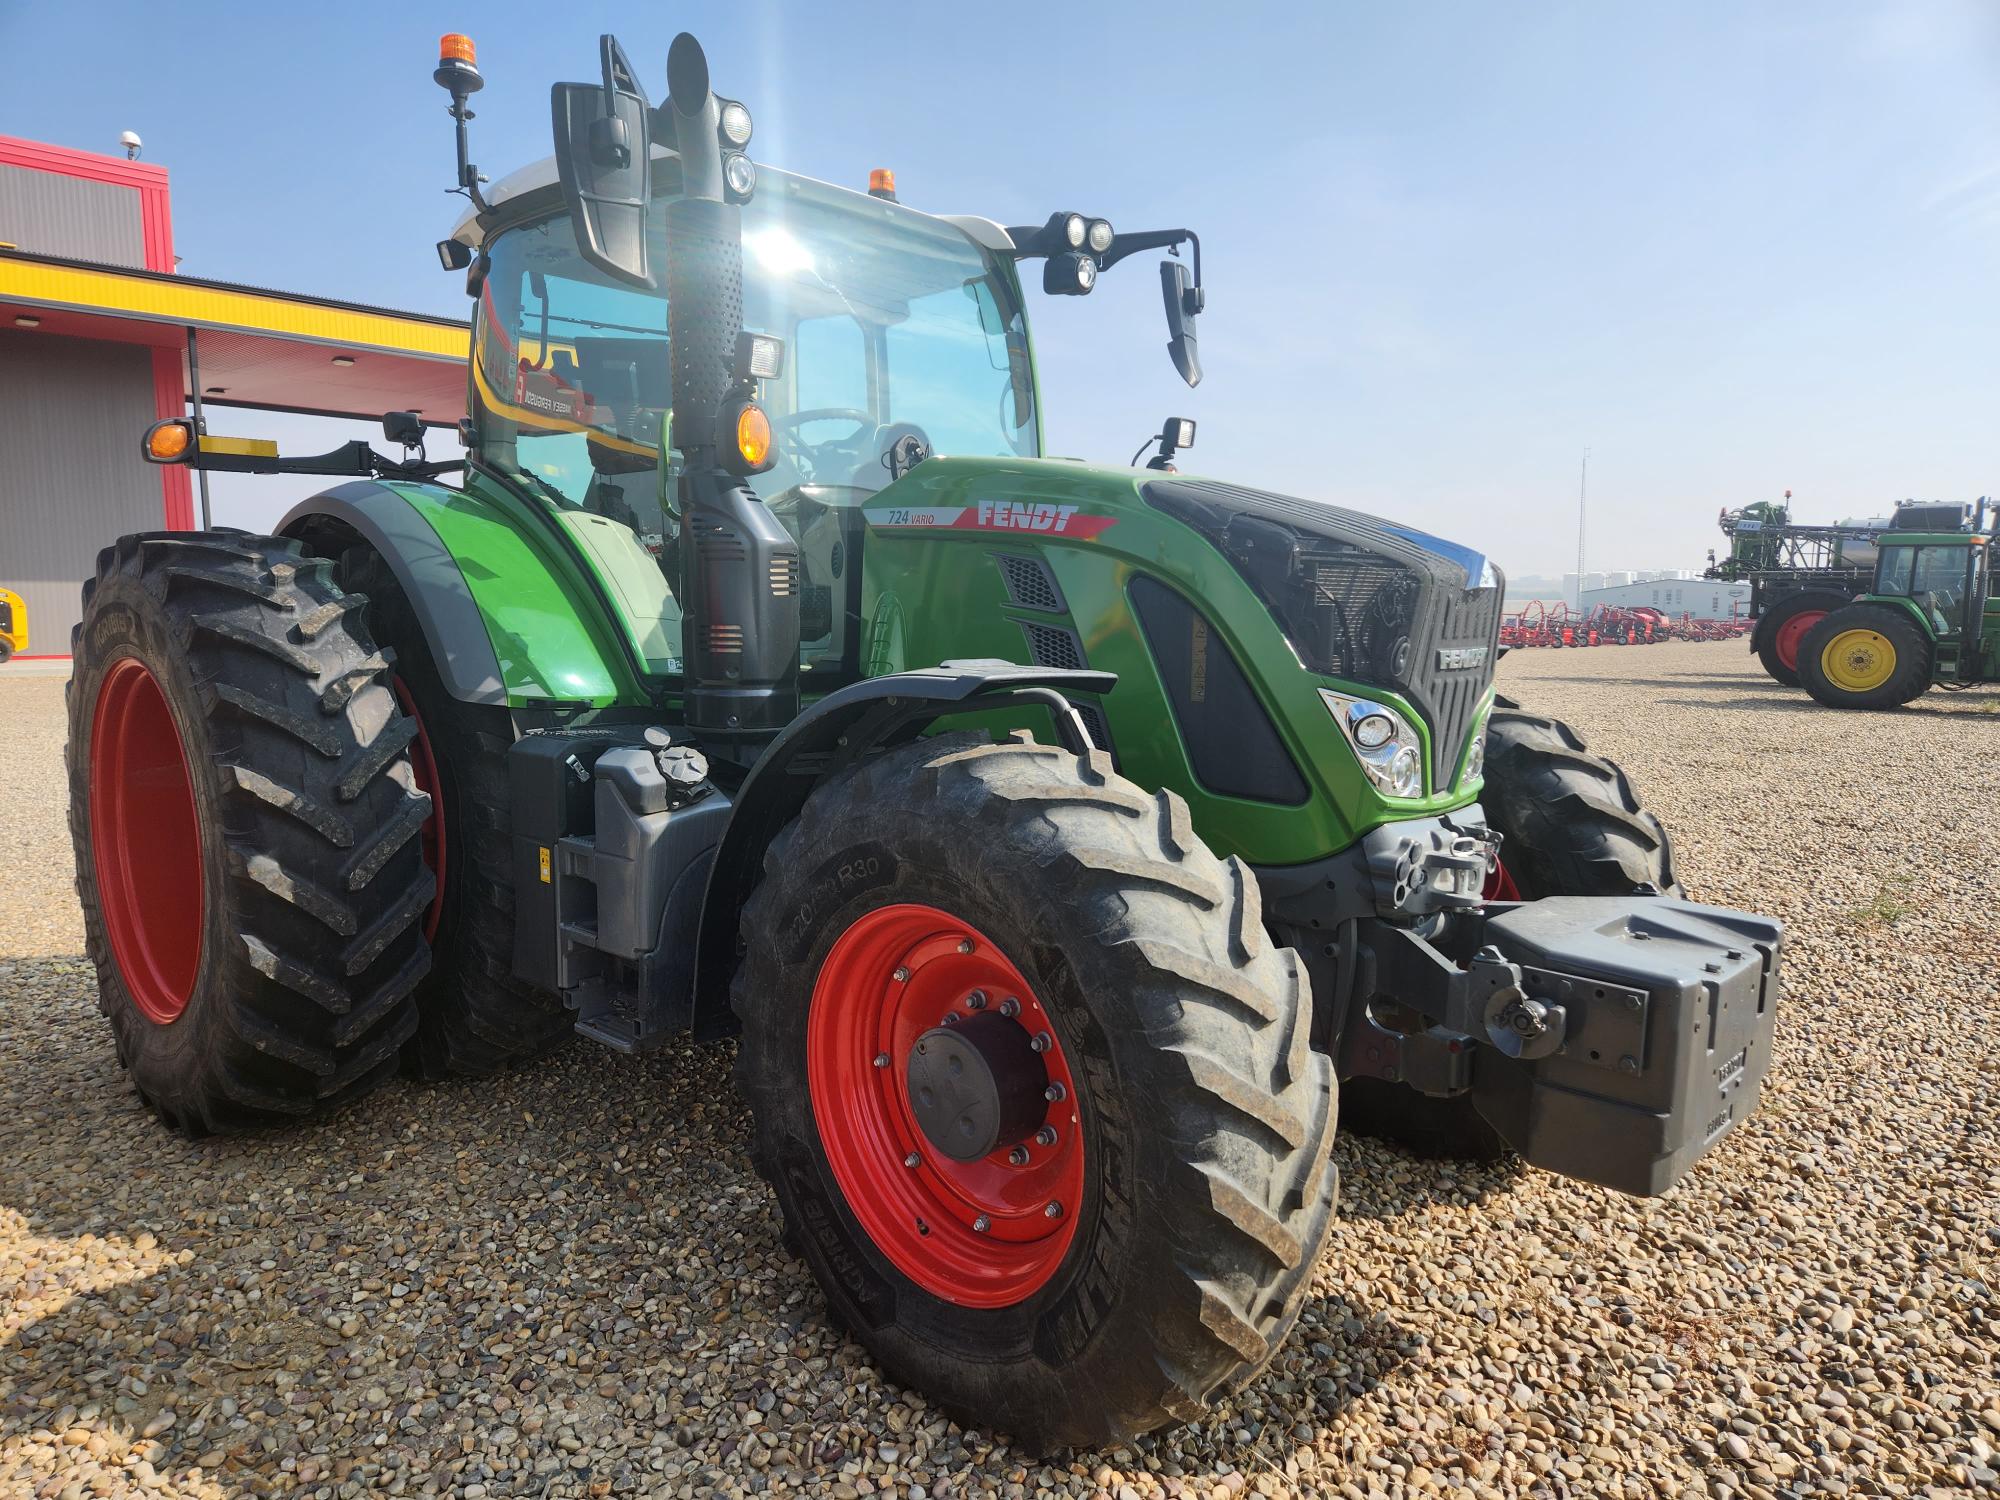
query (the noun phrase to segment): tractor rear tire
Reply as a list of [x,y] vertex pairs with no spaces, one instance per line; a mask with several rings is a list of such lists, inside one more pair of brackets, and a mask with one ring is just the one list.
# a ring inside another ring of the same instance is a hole
[[1853,604],[1831,612],[1808,632],[1800,646],[1800,676],[1809,694],[1822,705],[1845,709],[1876,710],[1899,707],[1926,693],[1933,684],[1933,642],[1906,611],[1893,605]]
[[[1682,894],[1674,874],[1670,839],[1656,817],[1644,810],[1627,776],[1615,763],[1589,753],[1582,738],[1562,721],[1522,712],[1512,700],[1499,696],[1488,724],[1483,808],[1490,826],[1502,835],[1501,862],[1520,900],[1560,895]],[[1438,1098],[1386,1080],[1357,1077],[1344,1082],[1342,1129],[1393,1142],[1424,1158],[1490,1162],[1505,1159],[1512,1149],[1475,1108],[1470,1093]]]
[[385,684],[392,657],[375,647],[325,562],[288,539],[216,532],[129,535],[101,553],[73,636],[67,762],[78,888],[101,1005],[141,1098],[168,1126],[192,1136],[326,1112],[361,1096],[395,1072],[400,1051],[418,1027],[413,995],[431,966],[422,920],[435,888],[419,844],[430,801],[416,786],[408,749],[417,733]]
[[[1219,860],[1193,835],[1186,806],[1173,792],[1147,793],[1114,774],[1107,755],[954,733],[884,752],[830,778],[771,847],[742,919],[746,948],[732,996],[743,1030],[736,1078],[754,1111],[756,1160],[832,1310],[895,1380],[921,1390],[964,1425],[1009,1433],[1030,1449],[1111,1444],[1175,1421],[1196,1419],[1267,1364],[1295,1321],[1331,1225],[1338,1171],[1330,1158],[1338,1107],[1330,1060],[1310,1047],[1311,997],[1302,963],[1264,934],[1257,883],[1240,860]],[[1032,1111],[1020,1146],[957,1162],[919,1118],[921,1047],[976,1034],[1029,1060],[996,1072]]]
[[426,1079],[489,1075],[557,1050],[574,1036],[574,1018],[559,996],[522,983],[512,975],[515,905],[507,754],[515,738],[510,714],[504,707],[461,703],[446,690],[424,632],[393,573],[375,550],[359,544],[342,552],[339,576],[344,587],[367,597],[366,620],[372,637],[395,650],[394,691],[421,728],[414,752],[420,779],[436,798],[441,821],[426,831],[442,890],[426,926],[437,963],[415,998],[421,1024],[405,1058],[410,1072]]
[[1824,590],[1807,589],[1787,596],[1765,609],[1758,623],[1756,653],[1764,669],[1772,679],[1785,686],[1798,687],[1802,685],[1798,664],[1798,651],[1806,633],[1828,613],[1847,604],[1850,596]]

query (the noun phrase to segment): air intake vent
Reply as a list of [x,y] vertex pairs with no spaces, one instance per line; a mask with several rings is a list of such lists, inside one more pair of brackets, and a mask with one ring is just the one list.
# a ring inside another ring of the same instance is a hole
[[1044,562],[1038,558],[1004,553],[995,555],[995,561],[1001,572],[1012,604],[1017,607],[1059,613],[1065,611],[1066,606],[1059,588]]
[[744,650],[744,631],[741,625],[711,624],[707,631],[709,648],[712,652],[739,654]]
[[1064,669],[1083,669],[1087,664],[1079,639],[1072,630],[1024,621],[1019,623],[1026,639],[1031,659],[1035,665]]
[[769,570],[770,587],[772,595],[778,597],[790,597],[798,591],[798,559],[791,557],[778,557],[771,560]]

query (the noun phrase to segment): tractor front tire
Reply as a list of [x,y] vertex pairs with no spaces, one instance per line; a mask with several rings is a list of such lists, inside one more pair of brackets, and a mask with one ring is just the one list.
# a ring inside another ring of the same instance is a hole
[[733,992],[743,1029],[737,1078],[754,1111],[756,1164],[775,1190],[788,1232],[841,1320],[894,1379],[923,1391],[965,1425],[1009,1433],[1030,1449],[1106,1445],[1206,1411],[1263,1368],[1295,1322],[1331,1224],[1338,1171],[1330,1159],[1338,1105],[1330,1061],[1309,1045],[1311,994],[1298,956],[1266,938],[1255,880],[1240,861],[1218,859],[1193,835],[1186,805],[1171,792],[1149,794],[1114,774],[1105,755],[957,733],[886,751],[828,780],[771,848],[742,920],[746,948]]
[[77,883],[102,1008],[141,1098],[169,1126],[192,1136],[325,1112],[360,1096],[396,1071],[398,1054],[418,1026],[412,995],[431,965],[422,922],[435,888],[419,847],[430,800],[416,787],[408,750],[417,730],[385,685],[390,663],[356,619],[358,603],[331,582],[331,565],[286,539],[217,532],[129,535],[101,553],[74,637],[67,762]]
[[1765,609],[1756,629],[1756,654],[1766,673],[1781,685],[1795,688],[1802,685],[1799,667],[1799,650],[1806,634],[1831,611],[1849,603],[1849,595],[1809,589],[1788,595]]
[[1892,606],[1854,604],[1831,612],[1807,633],[1800,645],[1800,677],[1809,694],[1822,705],[1845,709],[1878,710],[1902,706],[1927,692],[1933,684],[1933,642],[1905,610]]
[[446,689],[421,626],[392,570],[372,548],[358,544],[342,552],[338,569],[343,587],[366,596],[368,630],[396,654],[392,688],[421,731],[412,749],[420,782],[436,799],[437,820],[425,831],[441,881],[440,897],[426,924],[436,964],[416,996],[420,1025],[406,1058],[414,1075],[429,1079],[489,1075],[556,1050],[574,1035],[574,1018],[559,996],[520,982],[512,973],[515,916],[508,753],[515,737],[506,708],[459,702]]
[[[1682,894],[1674,874],[1670,839],[1656,817],[1645,811],[1624,770],[1611,761],[1589,753],[1582,738],[1562,721],[1521,711],[1512,700],[1500,696],[1489,720],[1482,806],[1490,826],[1502,835],[1500,858],[1509,884],[1521,900],[1560,895]],[[1393,1142],[1422,1157],[1487,1162],[1505,1159],[1511,1148],[1474,1106],[1470,1094],[1430,1097],[1402,1084],[1357,1076],[1344,1083],[1342,1128]]]

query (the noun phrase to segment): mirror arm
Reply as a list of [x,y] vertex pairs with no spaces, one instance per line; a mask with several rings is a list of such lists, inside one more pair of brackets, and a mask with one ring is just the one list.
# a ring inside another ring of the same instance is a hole
[[358,438],[322,454],[292,457],[198,451],[185,462],[188,468],[226,473],[287,474],[408,479],[427,479],[466,466],[466,460],[400,462],[386,457]]
[[1201,286],[1201,256],[1199,238],[1192,230],[1177,229],[1115,234],[1108,250],[1098,257],[1101,270],[1107,270],[1129,255],[1151,249],[1166,249],[1171,252],[1184,241],[1191,245],[1191,257],[1195,287]]

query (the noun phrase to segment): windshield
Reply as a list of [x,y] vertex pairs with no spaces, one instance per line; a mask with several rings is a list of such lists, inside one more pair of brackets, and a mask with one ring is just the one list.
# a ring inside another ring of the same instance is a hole
[[[778,463],[750,482],[782,515],[796,508],[800,486],[812,486],[816,505],[852,504],[891,481],[885,455],[910,435],[934,454],[1017,457],[1037,452],[1034,394],[1024,321],[1014,281],[957,229],[895,205],[768,171],[744,214],[745,326],[786,339],[783,378],[764,383],[759,395],[774,424]],[[545,498],[655,532],[635,511],[654,507],[653,471],[669,418],[670,381],[664,296],[616,284],[582,262],[565,215],[497,235],[478,308],[473,384],[480,455],[503,471],[526,477]],[[663,215],[655,205],[650,252],[656,276],[665,262]]]

